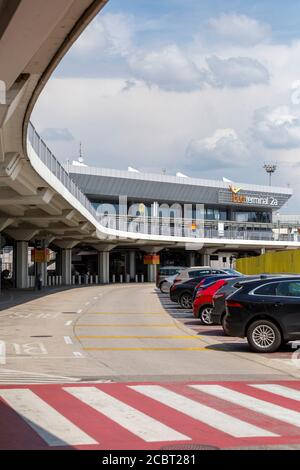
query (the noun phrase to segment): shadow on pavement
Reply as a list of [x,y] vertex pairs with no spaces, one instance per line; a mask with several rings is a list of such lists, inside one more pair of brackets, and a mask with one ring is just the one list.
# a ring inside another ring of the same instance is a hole
[[[1,291],[0,296],[0,312],[5,309],[14,307],[43,297],[52,295],[56,293],[76,288],[80,288],[80,286],[64,286],[66,287],[45,288],[40,291],[31,289],[22,290],[18,289],[10,289]],[[81,287],[87,287],[86,285]]]

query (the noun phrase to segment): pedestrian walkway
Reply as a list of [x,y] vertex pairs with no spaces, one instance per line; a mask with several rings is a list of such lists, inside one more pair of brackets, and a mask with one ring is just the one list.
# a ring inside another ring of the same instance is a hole
[[237,382],[183,383],[80,384],[22,385],[0,386],[0,449],[47,449],[51,448],[104,449],[160,449],[169,445],[183,446],[189,444],[228,448],[291,445],[300,444],[300,381],[253,383]]

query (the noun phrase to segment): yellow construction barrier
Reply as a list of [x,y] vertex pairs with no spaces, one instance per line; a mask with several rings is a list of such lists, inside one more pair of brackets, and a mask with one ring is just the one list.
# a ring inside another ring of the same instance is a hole
[[244,274],[251,275],[251,274],[272,273],[300,273],[300,250],[289,250],[285,251],[271,252],[255,257],[243,258],[236,260],[236,269]]

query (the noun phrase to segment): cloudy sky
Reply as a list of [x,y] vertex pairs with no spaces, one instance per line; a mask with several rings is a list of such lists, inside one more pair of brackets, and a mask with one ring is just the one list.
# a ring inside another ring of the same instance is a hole
[[43,92],[33,113],[33,122],[50,147],[61,161],[77,158],[81,140],[86,164],[93,166],[124,169],[130,166],[149,172],[162,172],[164,168],[169,175],[179,171],[188,175],[215,179],[225,177],[238,182],[265,184],[268,180],[262,168],[264,162],[276,162],[279,168],[273,180],[277,186],[291,186],[296,194],[287,207],[287,212],[300,212],[300,2],[275,0],[111,0],[83,34],[62,62]]

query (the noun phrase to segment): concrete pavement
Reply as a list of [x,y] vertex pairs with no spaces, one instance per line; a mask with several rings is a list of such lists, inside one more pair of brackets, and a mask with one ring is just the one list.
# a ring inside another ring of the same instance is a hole
[[147,284],[93,286],[44,292],[45,295],[27,292],[3,300],[0,315],[0,427],[0,449],[158,449],[209,446],[225,449],[250,448],[300,448],[300,391],[299,368],[288,347],[273,355],[259,355],[250,353],[244,340],[222,337],[220,327],[202,327],[189,311],[183,310],[156,291],[155,286]]
[[300,369],[291,361],[290,350],[279,357],[275,355],[264,357],[249,352],[244,340],[227,339],[220,335],[220,327],[195,329],[195,321],[190,313],[170,304],[167,296],[161,297],[152,284],[130,285],[93,286],[48,292],[44,297],[35,298],[36,294],[29,295],[26,303],[11,306],[0,311],[0,339],[7,353],[0,366],[0,381],[12,383],[16,380],[38,382],[62,381],[62,377],[73,381],[92,380],[127,381],[137,380],[141,381],[154,380],[167,381],[172,380],[260,380],[267,377],[279,379],[298,378]]

